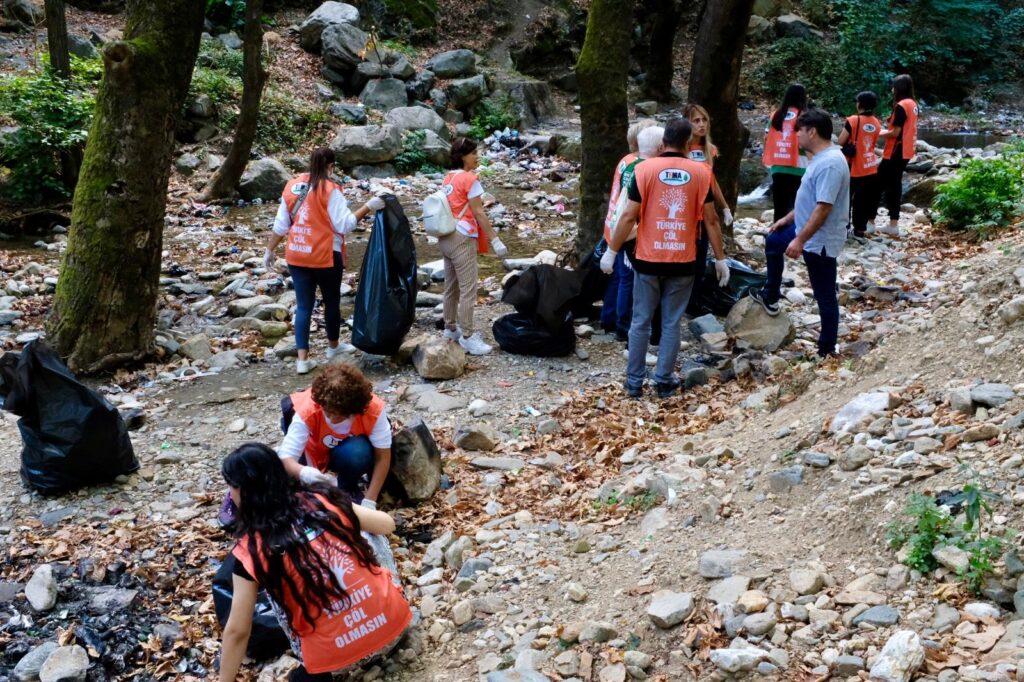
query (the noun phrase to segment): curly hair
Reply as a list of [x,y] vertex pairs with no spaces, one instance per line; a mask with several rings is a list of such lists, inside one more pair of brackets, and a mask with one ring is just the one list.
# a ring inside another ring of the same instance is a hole
[[312,396],[314,401],[323,408],[334,415],[354,416],[364,412],[372,399],[372,383],[355,367],[346,364],[328,365],[317,377],[312,384]]

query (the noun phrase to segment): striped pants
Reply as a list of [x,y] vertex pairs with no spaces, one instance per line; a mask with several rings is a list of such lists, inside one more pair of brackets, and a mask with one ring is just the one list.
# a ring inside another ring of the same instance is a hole
[[477,297],[478,281],[477,240],[466,236],[456,230],[449,234],[439,238],[438,245],[444,259],[445,277],[443,308],[443,317],[447,329],[455,330],[457,324],[464,336],[471,336],[474,331],[473,313]]

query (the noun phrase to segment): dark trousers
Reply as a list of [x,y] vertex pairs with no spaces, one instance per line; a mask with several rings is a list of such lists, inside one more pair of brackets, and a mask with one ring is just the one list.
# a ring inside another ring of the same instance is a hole
[[762,299],[769,304],[775,304],[781,297],[781,286],[784,268],[785,251],[789,244],[796,237],[796,228],[794,224],[790,224],[782,229],[768,234],[765,241],[765,251],[767,266],[767,280],[761,291]]
[[879,177],[876,173],[870,175],[851,178],[850,185],[850,199],[852,210],[852,223],[855,235],[862,236],[866,231],[867,224],[875,220],[879,198],[878,193]]
[[900,213],[900,206],[902,202],[902,183],[903,175],[909,160],[901,158],[882,159],[878,172],[879,189],[884,195],[884,204],[888,211],[890,220],[898,220]]
[[796,195],[801,183],[802,176],[776,172],[771,174],[774,220],[777,221],[784,217],[794,208]]
[[[338,477],[338,488],[344,490],[357,503],[362,500],[363,494],[361,485],[364,477],[371,477],[376,460],[372,444],[367,436],[350,436],[334,444],[330,451],[328,469]],[[281,430],[286,434],[295,413],[290,397],[285,397],[281,402],[282,415],[281,422]],[[304,455],[300,460],[301,465],[308,464]]]
[[835,354],[838,335],[839,309],[836,292],[837,274],[837,259],[826,255],[824,250],[821,255],[803,250],[803,258],[816,302],[818,306],[821,323],[818,341],[818,355],[823,358]]
[[321,673],[317,674],[309,673],[303,665],[298,668],[293,670],[289,673],[288,682],[330,682],[333,678],[332,673]]
[[608,331],[613,331],[621,338],[625,338],[628,333],[632,316],[633,271],[626,263],[626,250],[624,246],[617,255],[614,264],[613,272],[604,296],[601,317],[602,328]]
[[341,253],[334,250],[332,268],[313,268],[289,265],[289,269],[296,294],[296,309],[294,323],[297,349],[309,350],[309,337],[312,314],[316,298],[316,289],[319,287],[324,306],[324,315],[328,341],[337,341],[340,337],[341,314],[340,309],[340,287],[342,279],[343,264]]
[[689,300],[685,314],[692,318],[698,317],[704,314],[705,310],[702,299],[702,286],[705,278],[707,267],[707,259],[709,247],[709,242],[706,231],[702,228],[700,236],[697,243],[696,258],[697,268],[694,276],[694,280]]

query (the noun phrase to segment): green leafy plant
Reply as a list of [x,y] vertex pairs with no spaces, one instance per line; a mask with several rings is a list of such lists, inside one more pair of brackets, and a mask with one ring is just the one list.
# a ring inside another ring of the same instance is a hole
[[888,526],[886,533],[886,540],[893,549],[907,548],[907,554],[902,563],[923,573],[935,569],[938,565],[933,555],[933,550],[946,544],[954,529],[954,520],[948,513],[937,505],[934,498],[914,493],[903,513],[910,521],[895,521]]
[[226,26],[237,30],[244,27],[245,19],[246,0],[207,0],[206,17],[216,25]]
[[197,66],[222,72],[234,78],[242,79],[244,72],[244,54],[242,50],[230,50],[217,40],[202,40],[197,58]]
[[400,173],[409,174],[417,172],[427,164],[427,155],[424,149],[425,137],[425,130],[410,130],[403,133],[403,150],[395,157],[395,167]]
[[516,128],[520,121],[516,111],[515,102],[509,95],[503,97],[486,99],[482,100],[476,105],[471,123],[471,136],[478,140],[482,140],[497,130],[503,130],[507,127]]
[[936,212],[936,224],[955,231],[971,230],[984,239],[993,231],[1008,224],[1016,217],[1024,213],[1024,152],[1019,142],[1015,147],[1006,150],[1002,158],[972,159],[965,161],[954,178],[939,187],[933,207]]

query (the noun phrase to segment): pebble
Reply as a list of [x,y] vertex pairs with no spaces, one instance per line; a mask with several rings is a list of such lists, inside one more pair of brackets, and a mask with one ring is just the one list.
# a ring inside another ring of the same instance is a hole
[[37,567],[25,588],[26,597],[33,609],[40,613],[53,609],[57,602],[58,592],[57,580],[53,574],[53,567],[49,564],[44,564]]
[[77,645],[59,647],[53,651],[43,664],[39,674],[40,682],[84,682],[90,664],[86,650],[82,647]]
[[647,615],[654,624],[660,628],[665,629],[671,628],[677,625],[687,618],[694,610],[694,601],[691,593],[679,593],[668,590],[661,590],[653,594],[647,609]]

